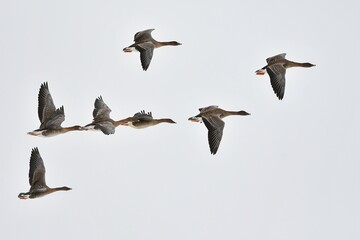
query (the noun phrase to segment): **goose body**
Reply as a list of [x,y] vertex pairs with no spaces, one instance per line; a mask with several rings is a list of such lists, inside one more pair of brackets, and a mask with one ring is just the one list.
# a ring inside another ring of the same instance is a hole
[[64,108],[62,105],[60,108],[56,109],[51,95],[48,87],[48,83],[46,82],[41,85],[38,96],[38,116],[41,123],[40,127],[32,132],[28,132],[29,135],[35,136],[50,137],[72,131],[81,131],[85,129],[78,125],[70,127],[66,127],[64,128],[60,126],[65,119]]
[[285,90],[285,79],[286,69],[293,67],[304,67],[308,68],[316,65],[309,63],[301,63],[290,61],[286,59],[285,60],[286,53],[282,53],[266,59],[267,63],[267,65],[260,69],[256,71],[257,76],[258,75],[263,75],[267,72],[269,74],[272,87],[274,92],[279,99],[280,100],[282,100],[284,96]]
[[149,29],[135,33],[134,40],[135,43],[123,49],[124,52],[140,52],[140,58],[142,67],[145,72],[148,68],[152,59],[153,55],[154,49],[157,48],[165,46],[175,46],[180,45],[182,44],[175,41],[165,42],[160,42],[155,40],[151,35],[151,32],[155,29]]
[[144,110],[137,113],[135,113],[133,117],[129,117],[122,120],[120,120],[121,124],[122,125],[131,127],[137,129],[141,129],[157,125],[161,123],[177,123],[171,119],[168,118],[154,119],[151,112],[145,113],[145,111]]
[[203,122],[208,130],[208,141],[210,149],[211,154],[216,154],[218,150],[223,134],[225,123],[222,119],[228,116],[235,115],[240,115],[245,116],[250,114],[245,111],[230,111],[224,110],[215,105],[212,105],[204,108],[199,108],[200,113],[197,115],[189,118],[188,120],[195,122]]
[[17,198],[24,199],[31,199],[40,197],[59,191],[67,191],[72,189],[70,188],[65,186],[63,187],[51,188],[47,186],[45,179],[45,168],[42,157],[41,156],[39,152],[38,148],[33,148],[31,154],[30,160],[29,179],[30,189],[28,192],[24,193],[20,193]]

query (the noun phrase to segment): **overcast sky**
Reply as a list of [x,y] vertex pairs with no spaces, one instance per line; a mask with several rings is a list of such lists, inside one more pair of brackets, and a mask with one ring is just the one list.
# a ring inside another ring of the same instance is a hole
[[[12,1],[0,2],[0,70],[2,113],[0,176],[0,239],[65,239],[188,240],[249,239],[253,240],[360,239],[360,93],[359,75],[360,41],[360,5],[358,1],[318,1],[314,0],[292,1],[144,1]],[[170,117],[178,124],[164,124],[140,130],[119,126],[111,137],[98,132],[74,132],[46,139],[25,135],[40,126],[37,114],[37,97],[40,84],[47,81],[56,107],[64,106],[66,119],[62,126],[91,123],[94,99],[100,95],[112,110],[111,116],[116,120],[128,117],[141,110],[152,111],[154,118]],[[235,116],[226,118],[223,138],[217,155],[210,155],[206,128],[203,124],[188,122],[188,117],[198,114],[198,108],[215,104],[227,110],[246,110],[251,116]],[[73,191],[56,193],[39,199],[23,201],[17,198],[18,193],[28,191],[29,160],[32,147],[38,147],[45,163],[47,184],[51,187],[68,185]],[[268,75],[256,76],[254,72],[266,64],[265,58],[285,52],[289,60],[317,64],[312,68],[294,68],[287,71],[287,84],[283,101],[278,100],[272,90]],[[138,53],[125,53],[121,50],[132,43],[135,32],[154,27],[153,37],[160,41],[176,40],[184,45],[156,49],[148,71],[142,71]]]

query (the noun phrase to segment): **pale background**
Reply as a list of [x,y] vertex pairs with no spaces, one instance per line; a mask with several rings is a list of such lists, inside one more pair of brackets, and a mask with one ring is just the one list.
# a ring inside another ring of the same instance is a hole
[[[90,239],[163,240],[272,239],[276,240],[331,239],[360,239],[360,107],[359,61],[360,55],[360,5],[358,1],[318,1],[314,0],[292,1],[114,1],[19,1],[13,0],[0,3],[0,71],[2,112],[1,116],[0,205],[0,239]],[[153,112],[154,117],[172,117],[177,125],[165,124],[142,130],[118,127],[115,135],[106,136],[99,132],[77,132],[46,139],[29,136],[25,133],[38,128],[37,95],[41,83],[47,81],[56,106],[64,105],[66,117],[63,127],[91,122],[94,99],[101,94],[112,111],[113,119],[125,118],[142,109]],[[214,104],[228,110],[247,110],[252,116],[227,118],[223,138],[217,156],[210,155],[205,125],[188,122],[188,117],[198,114],[198,108]],[[67,185],[73,191],[57,193],[39,199],[22,201],[17,198],[18,193],[27,191],[30,151],[37,145],[47,168],[47,184],[52,187]],[[289,60],[315,63],[316,67],[308,69],[290,69],[287,73],[287,83],[284,101],[278,101],[271,88],[268,75],[256,76],[254,71],[265,65],[266,58],[286,51]],[[153,37],[159,41],[177,40],[182,46],[157,49],[147,72],[142,71],[138,54],[124,54],[121,49],[131,44],[135,32],[154,27]]]

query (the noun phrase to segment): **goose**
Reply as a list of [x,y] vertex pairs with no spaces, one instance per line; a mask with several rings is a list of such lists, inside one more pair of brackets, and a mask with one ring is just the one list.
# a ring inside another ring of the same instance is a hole
[[72,189],[70,188],[65,186],[63,187],[51,188],[47,186],[45,179],[45,168],[43,160],[41,156],[37,147],[36,147],[32,149],[31,154],[30,161],[29,180],[30,186],[31,186],[29,191],[25,193],[20,193],[17,197],[24,200],[29,198],[31,199],[40,197],[59,191],[68,191]]
[[129,117],[125,119],[119,121],[121,125],[125,126],[129,126],[133,128],[140,129],[146,128],[149,127],[154,126],[161,123],[177,123],[171,119],[168,118],[154,119],[151,112],[145,113],[144,109],[142,111],[135,113],[133,117]]
[[60,108],[56,109],[51,95],[48,87],[48,83],[46,82],[41,85],[38,96],[38,116],[41,123],[40,127],[32,132],[28,132],[29,135],[36,136],[50,137],[72,131],[80,131],[87,130],[77,125],[70,127],[66,127],[64,128],[60,126],[65,119],[64,108],[62,105]]
[[115,128],[120,125],[121,121],[114,121],[114,120],[110,118],[110,114],[111,110],[105,103],[101,95],[95,100],[94,104],[93,117],[93,122],[83,127],[89,130],[91,129],[100,131],[104,133],[105,135],[114,134],[115,132]]
[[134,40],[135,43],[123,49],[124,52],[140,52],[140,58],[143,70],[146,71],[148,68],[150,64],[153,54],[154,49],[157,48],[165,46],[175,46],[182,45],[182,44],[176,41],[163,42],[159,42],[154,39],[151,35],[151,32],[155,29],[149,29],[135,33]]
[[195,122],[203,122],[208,130],[208,141],[210,149],[211,154],[215,155],[217,152],[223,135],[223,131],[225,123],[222,119],[228,116],[235,115],[239,115],[243,116],[250,115],[250,113],[243,111],[227,111],[222,109],[215,105],[212,105],[207,107],[199,108],[200,113],[197,115],[189,118],[188,120]]
[[287,68],[296,67],[305,67],[307,68],[312,67],[317,65],[315,65],[307,62],[305,63],[301,63],[290,61],[286,59],[285,60],[286,53],[282,53],[266,59],[267,63],[267,65],[260,69],[255,72],[258,75],[263,75],[267,72],[269,74],[272,87],[274,92],[280,101],[281,100],[282,100],[284,96],[285,88],[285,76],[286,70]]

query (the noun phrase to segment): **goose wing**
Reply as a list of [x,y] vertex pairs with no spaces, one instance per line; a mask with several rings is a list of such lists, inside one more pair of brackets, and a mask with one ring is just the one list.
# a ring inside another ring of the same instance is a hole
[[218,150],[223,134],[223,130],[225,125],[225,122],[221,120],[218,116],[211,116],[209,117],[202,117],[204,123],[208,130],[208,141],[210,149],[211,154],[216,154]]
[[211,106],[200,108],[199,107],[199,111],[202,113],[213,109],[215,109],[219,107],[216,105],[211,105]]
[[148,29],[143,31],[137,32],[134,36],[134,42],[139,43],[137,42],[142,42],[147,41],[151,39],[153,39],[151,35],[151,32],[156,29]]
[[42,84],[41,85],[38,96],[38,116],[41,123],[43,123],[49,119],[52,115],[56,109],[51,95],[48,87],[48,83],[46,82]]
[[279,54],[268,58],[266,60],[268,64],[268,65],[276,62],[281,59],[285,59],[286,53],[281,53],[283,54]]
[[281,64],[275,64],[268,67],[266,69],[270,77],[271,84],[274,92],[280,100],[283,99],[285,90],[285,78],[286,68]]
[[31,189],[40,188],[46,187],[45,174],[45,167],[42,159],[38,149],[37,147],[36,147],[32,149],[30,160],[29,180],[29,183],[31,187]]
[[111,110],[105,103],[102,98],[102,95],[95,100],[94,105],[93,116],[94,120],[99,119],[106,118],[110,118],[110,114]]
[[142,67],[145,72],[148,68],[152,59],[155,46],[153,43],[149,42],[145,42],[143,43],[138,44],[135,46],[136,50],[140,52],[140,58]]
[[52,115],[47,121],[42,124],[41,123],[40,129],[60,129],[61,127],[62,122],[65,120],[64,108],[62,105],[60,108],[56,109],[54,113]]
[[95,126],[95,129],[99,129],[106,135],[114,134],[115,132],[115,126],[110,122],[106,121],[106,122],[97,123]]
[[133,116],[137,121],[149,121],[153,120],[152,114],[151,112],[145,113],[145,111],[143,110],[137,113]]

